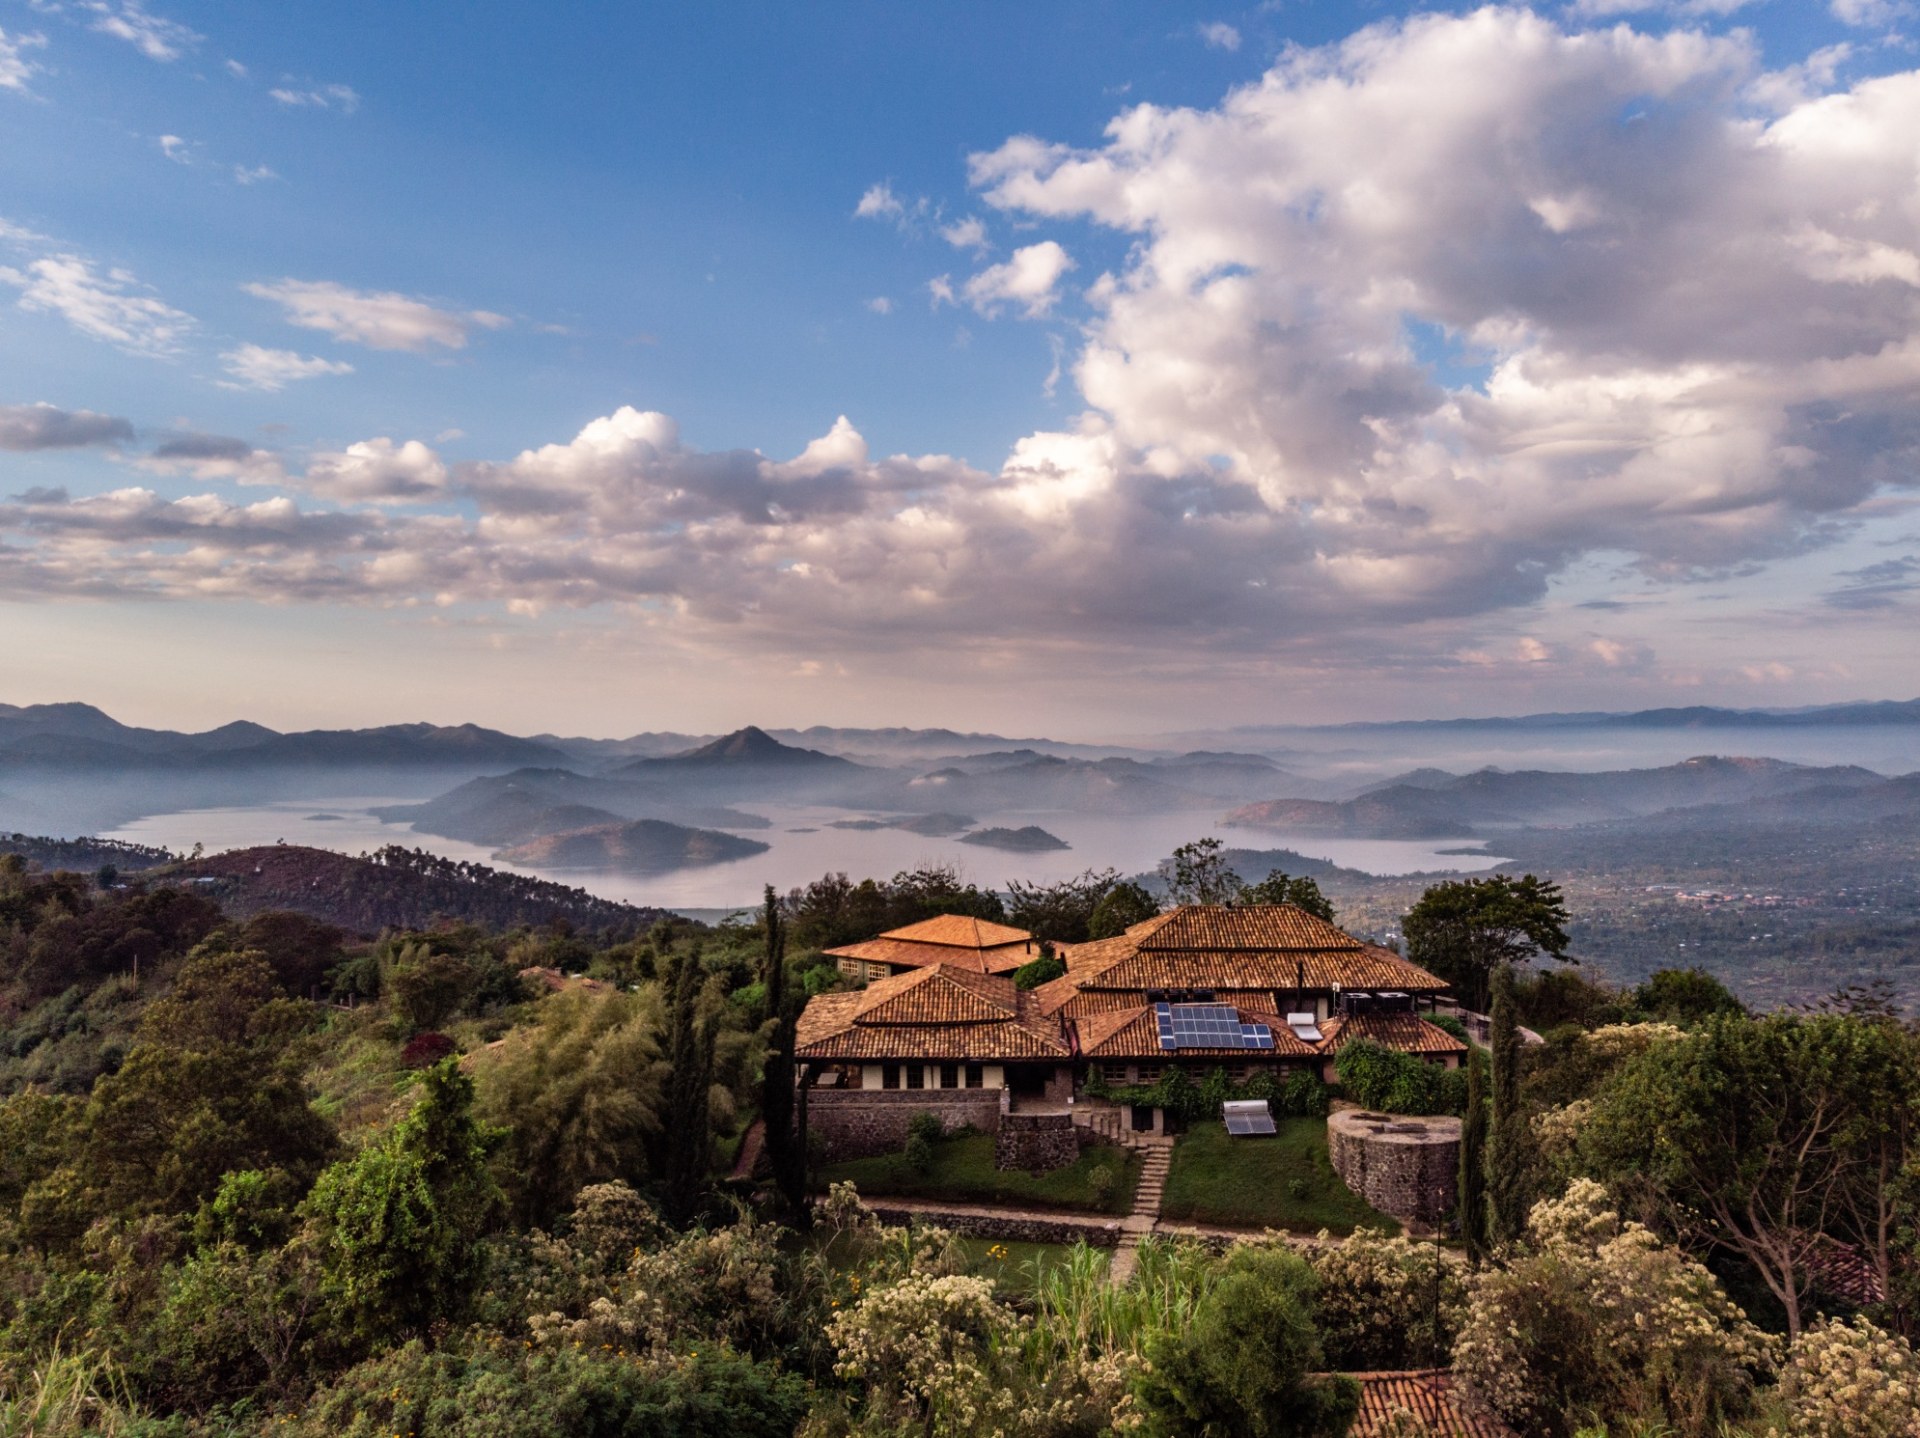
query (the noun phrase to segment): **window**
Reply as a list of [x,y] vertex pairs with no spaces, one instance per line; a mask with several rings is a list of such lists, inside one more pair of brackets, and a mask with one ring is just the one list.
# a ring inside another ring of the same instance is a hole
[[950,1089],[959,1087],[960,1083],[958,1066],[953,1064],[946,1064],[941,1066],[940,1075],[940,1087]]
[[984,1087],[984,1069],[982,1064],[967,1064],[965,1068],[965,1087],[972,1089],[979,1089]]
[[1110,1085],[1125,1085],[1131,1082],[1129,1064],[1117,1062],[1107,1062],[1102,1065],[1102,1079]]
[[883,1088],[888,1089],[898,1089],[901,1085],[900,1065],[896,1064],[884,1064],[883,1069]]
[[925,1072],[923,1066],[914,1064],[906,1067],[907,1088],[916,1090],[924,1087]]

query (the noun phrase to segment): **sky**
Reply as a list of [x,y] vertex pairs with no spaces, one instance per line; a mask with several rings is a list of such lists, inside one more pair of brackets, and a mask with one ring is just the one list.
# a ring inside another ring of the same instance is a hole
[[1186,728],[1708,703],[1773,707],[1920,694],[1920,16],[1903,0],[1595,0],[1535,8],[1303,1],[633,5],[0,0],[0,703],[89,700],[132,722],[198,728],[243,716],[280,727],[469,720],[525,732],[721,731],[742,724],[932,725],[1093,738]]

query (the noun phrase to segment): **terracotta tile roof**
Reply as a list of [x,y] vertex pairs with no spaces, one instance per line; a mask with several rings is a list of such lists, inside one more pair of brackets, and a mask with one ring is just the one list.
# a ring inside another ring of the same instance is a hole
[[1032,994],[1018,991],[1008,979],[944,965],[888,977],[857,993],[819,995],[809,1001],[796,1027],[797,1056],[817,1060],[924,1060],[988,1062],[1025,1059],[1065,1059],[1071,1050],[1060,1022],[1042,1013]]
[[1024,943],[980,950],[946,945],[882,937],[825,950],[827,956],[883,964],[898,969],[926,967],[938,964],[947,964],[989,973],[1011,972],[1033,959]]
[[1033,938],[1029,931],[961,915],[945,914],[883,933],[880,937],[908,942],[977,949],[1026,944]]
[[[1079,988],[1066,977],[1034,989],[1043,1011],[1067,1018],[1080,1018],[1113,1010],[1138,1007],[1144,1000],[1141,991],[1120,989]],[[1272,990],[1215,988],[1211,991],[1218,1002],[1270,1010],[1275,1006]]]
[[1421,1055],[1466,1055],[1469,1045],[1415,1014],[1365,1014],[1344,1018],[1333,1018],[1320,1025],[1323,1036],[1322,1052],[1331,1054],[1353,1039],[1364,1038],[1402,1052]]
[[1069,975],[1083,988],[1137,990],[1226,988],[1289,991],[1303,983],[1308,990],[1373,989],[1413,992],[1444,992],[1445,982],[1386,951],[1357,946],[1335,951],[1137,951],[1104,962],[1069,968]]
[[877,981],[865,988],[855,1014],[862,1024],[974,1024],[1000,1022],[1018,1012],[1019,992],[1010,980],[953,966],[944,965],[916,970]]
[[1242,1022],[1266,1024],[1273,1031],[1273,1050],[1187,1048],[1171,1051],[1161,1048],[1153,1008],[1148,1004],[1126,1009],[1113,1009],[1076,1020],[1080,1051],[1085,1057],[1098,1059],[1143,1058],[1162,1060],[1209,1058],[1239,1062],[1274,1058],[1314,1058],[1320,1051],[1295,1037],[1280,1016],[1257,1009],[1238,1009]]
[[1162,917],[1164,921],[1136,941],[1140,950],[1323,950],[1360,948],[1362,943],[1330,923],[1292,904],[1231,907],[1188,905]]
[[1391,1372],[1366,1372],[1347,1375],[1359,1381],[1362,1389],[1361,1406],[1349,1438],[1372,1438],[1384,1434],[1400,1435],[1406,1431],[1404,1426],[1394,1426],[1398,1414],[1401,1425],[1410,1417],[1420,1438],[1516,1438],[1512,1430],[1498,1420],[1472,1411],[1463,1401],[1446,1369]]
[[[1276,990],[1310,989],[1383,989],[1420,993],[1445,992],[1447,983],[1383,947],[1362,942],[1292,905],[1277,905],[1232,909],[1183,908],[1133,927],[1124,936],[1072,946],[1063,953],[1069,977],[1081,988],[1146,990],[1184,988]],[[1221,941],[1210,946],[1195,945],[1203,937]]]

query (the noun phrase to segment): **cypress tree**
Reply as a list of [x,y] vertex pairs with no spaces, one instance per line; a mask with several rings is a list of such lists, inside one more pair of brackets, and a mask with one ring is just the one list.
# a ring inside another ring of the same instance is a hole
[[695,1218],[705,1193],[711,1152],[709,1110],[712,1058],[712,1035],[697,1013],[703,975],[700,950],[696,946],[683,956],[674,970],[671,995],[669,1047],[670,1071],[667,1089],[667,1132],[663,1202],[667,1217],[682,1226]]
[[805,1188],[804,1149],[794,1123],[796,1006],[788,999],[785,967],[786,935],[777,897],[771,884],[765,887],[763,921],[765,936],[763,983],[772,1027],[763,1072],[762,1112],[765,1140],[775,1186],[790,1217],[804,1225],[807,1211]]
[[1462,1238],[1466,1245],[1470,1261],[1476,1265],[1486,1257],[1488,1246],[1487,1180],[1487,1139],[1488,1135],[1486,1055],[1477,1047],[1469,1051],[1466,1108],[1463,1118],[1458,1187],[1457,1214]]
[[1493,975],[1490,1026],[1491,1072],[1491,1108],[1487,1171],[1488,1238],[1494,1244],[1514,1241],[1524,1232],[1528,1206],[1530,1133],[1521,1104],[1519,1084],[1519,1038],[1513,991],[1512,965],[1502,963]]

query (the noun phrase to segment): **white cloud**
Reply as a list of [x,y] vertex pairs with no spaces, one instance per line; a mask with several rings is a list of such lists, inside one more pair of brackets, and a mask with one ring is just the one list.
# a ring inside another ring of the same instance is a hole
[[151,13],[140,0],[120,0],[117,4],[104,0],[84,0],[80,8],[95,15],[91,29],[127,41],[149,58],[161,62],[171,62],[199,43],[202,37],[184,25]]
[[350,87],[342,83],[302,88],[287,86],[273,88],[269,92],[270,97],[283,106],[298,108],[336,109],[344,114],[353,114],[358,108],[362,97]]
[[448,469],[429,447],[415,439],[396,446],[389,438],[378,438],[349,445],[344,451],[314,456],[301,481],[302,488],[335,500],[383,503],[421,502],[446,497]]
[[1242,42],[1241,32],[1230,23],[1216,21],[1199,24],[1197,34],[1208,47],[1233,52],[1238,50]]
[[45,36],[37,33],[9,35],[4,29],[0,29],[0,89],[23,93],[28,92],[28,80],[42,68],[26,57],[27,50],[45,47],[47,43]]
[[1847,25],[1864,28],[1885,28],[1913,13],[1913,6],[1905,0],[1831,0],[1830,9],[1835,18]]
[[315,377],[353,374],[352,364],[315,357],[304,357],[293,351],[274,349],[247,343],[221,354],[223,368],[237,383],[231,387],[277,392],[290,383]]
[[854,212],[856,218],[898,219],[904,215],[905,207],[892,190],[888,183],[882,182],[869,187],[861,197]]
[[868,299],[865,303],[865,308],[876,314],[884,315],[891,314],[893,307],[893,301],[887,296],[878,296]]
[[251,283],[242,287],[247,293],[281,304],[289,323],[324,332],[338,339],[384,350],[423,352],[435,346],[453,350],[464,349],[473,328],[498,329],[510,323],[504,317],[485,311],[460,312],[436,307],[423,300],[392,292],[357,291],[334,282],[312,282],[287,279],[272,283]]
[[177,135],[166,134],[158,137],[156,142],[164,157],[179,164],[191,164],[190,143]]
[[0,406],[0,450],[29,451],[72,448],[133,441],[134,433],[129,420],[84,410],[68,411],[43,402],[29,405]]
[[928,281],[927,286],[930,298],[930,307],[937,310],[941,305],[956,305],[957,302],[950,275],[941,275]]
[[251,77],[247,66],[235,59],[229,58],[224,63],[224,67],[235,79],[246,80]]
[[963,288],[964,297],[979,313],[994,315],[1004,303],[1019,305],[1028,318],[1044,316],[1057,300],[1056,286],[1062,277],[1076,266],[1066,251],[1056,241],[1048,240],[1015,250],[1007,262],[992,266],[970,278]]
[[0,282],[14,285],[22,291],[18,304],[23,310],[59,314],[76,330],[132,353],[149,356],[166,356],[178,352],[180,339],[195,325],[192,317],[145,293],[130,272],[117,268],[99,274],[90,261],[74,254],[58,254],[31,261],[24,271],[0,266]]
[[263,164],[250,167],[236,164],[233,171],[235,182],[243,186],[248,186],[268,180],[276,180],[282,178],[269,166]]
[[987,232],[984,222],[976,216],[970,215],[962,219],[942,227],[938,233],[953,247],[980,251],[987,247]]

